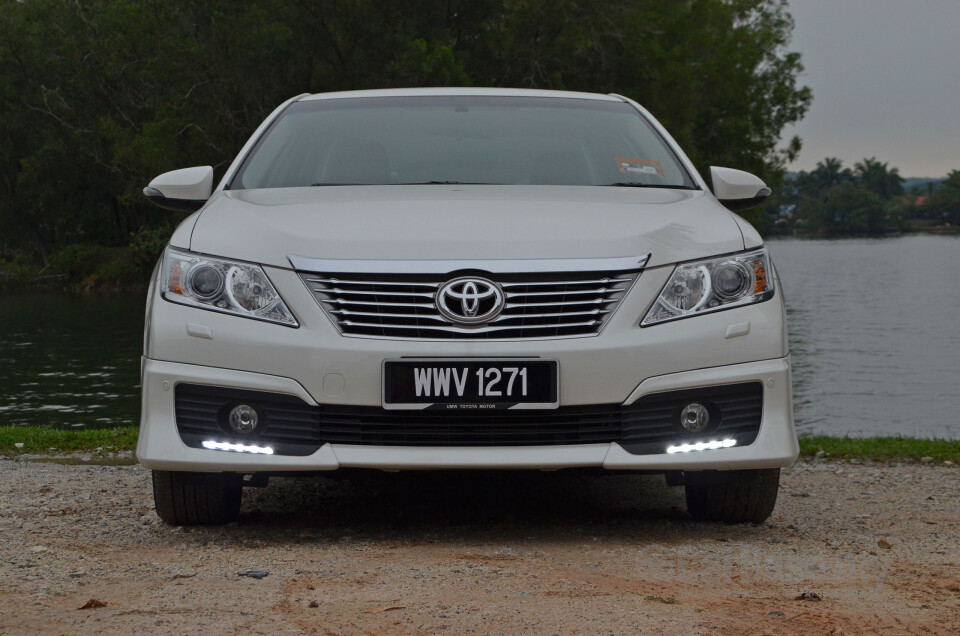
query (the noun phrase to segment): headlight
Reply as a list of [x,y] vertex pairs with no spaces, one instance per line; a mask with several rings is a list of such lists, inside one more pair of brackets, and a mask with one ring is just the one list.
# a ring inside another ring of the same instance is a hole
[[773,297],[774,285],[766,250],[758,250],[743,254],[678,265],[653,306],[641,323],[645,326],[695,315],[764,301]]
[[260,266],[201,256],[168,248],[165,252],[162,273],[162,294],[165,299],[173,302],[296,327],[298,324]]

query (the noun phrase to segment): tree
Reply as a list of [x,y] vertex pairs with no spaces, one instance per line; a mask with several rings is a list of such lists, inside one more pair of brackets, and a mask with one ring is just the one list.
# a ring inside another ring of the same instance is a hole
[[929,214],[932,218],[955,225],[960,225],[960,170],[953,170],[932,194],[928,204]]
[[822,161],[818,162],[814,170],[807,175],[806,191],[814,196],[819,197],[821,192],[834,186],[844,183],[848,183],[854,180],[854,176],[850,168],[842,168],[842,160],[834,157],[828,157]]
[[888,200],[892,198],[903,194],[903,180],[897,168],[889,168],[887,163],[879,161],[875,158],[866,158],[862,161],[855,164],[855,173],[859,181],[868,189],[884,200]]
[[823,233],[830,235],[867,234],[876,234],[882,229],[884,218],[883,202],[875,193],[854,183],[842,183],[826,190],[816,208],[820,228]]
[[779,150],[780,130],[801,118],[811,101],[810,90],[797,84],[800,56],[787,50],[792,23],[784,0],[613,0],[603,3],[572,0],[412,0],[400,4],[367,0],[251,0],[240,4],[226,0],[85,0],[0,0],[0,248],[30,249],[43,256],[73,242],[124,246],[132,233],[162,226],[170,216],[151,207],[139,192],[153,175],[178,167],[209,164],[222,171],[262,119],[281,101],[298,93],[380,87],[448,85],[510,86],[616,92],[635,98],[661,119],[700,167],[723,165],[754,171],[775,186],[786,163],[799,149],[799,139]]

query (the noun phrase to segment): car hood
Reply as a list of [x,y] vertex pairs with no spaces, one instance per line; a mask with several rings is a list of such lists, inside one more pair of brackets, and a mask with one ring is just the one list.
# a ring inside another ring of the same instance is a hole
[[454,260],[635,257],[650,254],[649,267],[743,250],[744,238],[735,218],[703,191],[621,187],[410,185],[406,186],[352,186],[225,191],[217,193],[196,218],[189,246],[195,252],[290,268],[289,256],[329,259],[394,260]]

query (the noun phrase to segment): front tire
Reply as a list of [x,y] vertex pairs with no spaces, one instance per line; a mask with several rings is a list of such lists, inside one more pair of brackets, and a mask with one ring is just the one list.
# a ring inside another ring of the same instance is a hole
[[158,515],[164,522],[173,525],[215,525],[227,523],[238,519],[241,502],[242,486],[238,480],[232,482],[222,475],[212,474],[163,471],[153,470],[152,475],[155,508]]
[[685,485],[685,489],[688,512],[695,518],[702,521],[720,521],[732,523],[762,523],[773,513],[778,493],[780,468],[712,473],[701,476],[690,475]]

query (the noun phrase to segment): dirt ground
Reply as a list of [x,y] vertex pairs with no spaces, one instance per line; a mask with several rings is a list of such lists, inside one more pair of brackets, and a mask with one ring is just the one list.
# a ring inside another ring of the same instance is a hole
[[137,466],[61,465],[20,460],[0,460],[0,634],[156,633],[161,634],[423,634],[446,633],[610,634],[769,634],[960,633],[960,470],[957,466],[802,463],[784,472],[777,510],[766,524],[743,526],[695,523],[685,514],[682,488],[667,488],[659,476],[589,476],[560,473],[340,473],[334,478],[272,480],[268,489],[245,490],[241,522],[224,527],[180,529],[161,524],[153,512],[148,472]]

